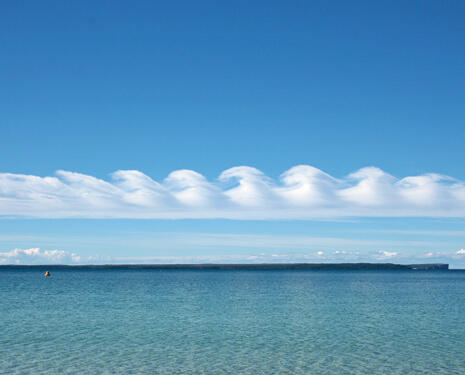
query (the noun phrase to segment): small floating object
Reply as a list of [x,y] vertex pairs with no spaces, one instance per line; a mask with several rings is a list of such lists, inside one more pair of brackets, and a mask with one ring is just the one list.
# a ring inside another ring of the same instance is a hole
[[48,271],[46,271],[44,275],[45,276],[47,277],[51,276],[50,272]]

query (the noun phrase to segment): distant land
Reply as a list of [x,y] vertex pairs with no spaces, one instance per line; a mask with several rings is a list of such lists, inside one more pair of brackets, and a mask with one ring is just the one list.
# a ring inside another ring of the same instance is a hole
[[23,268],[32,269],[36,268],[59,269],[149,269],[172,270],[421,270],[425,271],[438,270],[449,270],[449,264],[438,263],[422,264],[410,264],[406,265],[389,263],[271,263],[237,264],[218,264],[209,263],[205,264],[115,264],[93,265],[0,265],[0,269]]

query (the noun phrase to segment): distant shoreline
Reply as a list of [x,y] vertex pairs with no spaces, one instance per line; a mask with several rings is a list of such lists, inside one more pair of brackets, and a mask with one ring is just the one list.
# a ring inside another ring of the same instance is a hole
[[382,263],[246,263],[242,264],[212,263],[207,263],[203,264],[122,264],[80,265],[0,265],[0,269],[40,268],[55,269],[149,269],[172,270],[403,270],[440,271],[449,270],[449,264],[441,263],[419,264],[404,264]]

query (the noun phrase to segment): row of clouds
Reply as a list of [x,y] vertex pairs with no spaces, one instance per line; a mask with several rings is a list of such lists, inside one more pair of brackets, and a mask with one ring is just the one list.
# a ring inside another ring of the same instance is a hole
[[215,181],[208,181],[203,175],[191,170],[175,170],[159,183],[138,170],[120,170],[113,173],[109,182],[89,175],[66,171],[57,171],[54,176],[42,177],[31,175],[0,173],[0,216],[48,218],[148,218],[167,219],[190,218],[269,219],[316,219],[350,217],[465,217],[465,182],[447,176],[434,173],[397,178],[376,167],[365,167],[343,178],[336,178],[311,165],[298,165],[284,172],[277,181],[270,178],[256,168],[245,166],[234,167],[224,171]]
[[380,250],[373,252],[363,253],[356,251],[311,251],[303,253],[283,253],[277,254],[269,253],[230,255],[212,255],[176,256],[128,257],[94,256],[82,257],[72,252],[61,250],[42,250],[38,247],[28,249],[16,249],[6,252],[0,252],[0,265],[69,264],[113,264],[156,263],[160,264],[179,263],[231,263],[296,262],[398,262],[403,263],[440,261],[441,262],[459,262],[465,260],[465,249],[461,249],[453,253],[441,252],[430,252],[413,256],[395,251]]

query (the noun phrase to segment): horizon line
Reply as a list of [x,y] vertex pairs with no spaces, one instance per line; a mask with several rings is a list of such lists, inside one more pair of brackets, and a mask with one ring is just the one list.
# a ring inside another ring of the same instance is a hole
[[298,263],[151,263],[138,263],[120,264],[116,263],[98,264],[1,264],[0,268],[84,268],[136,268],[141,269],[145,268],[158,269],[199,269],[222,270],[232,269],[259,270],[314,270],[335,269],[348,270],[352,269],[359,270],[450,270],[450,264],[446,263],[425,263],[409,264],[387,263],[355,262],[325,263],[312,263],[300,262]]

